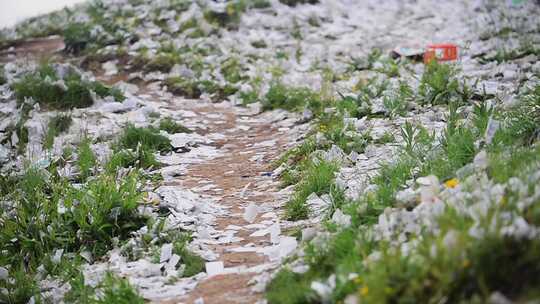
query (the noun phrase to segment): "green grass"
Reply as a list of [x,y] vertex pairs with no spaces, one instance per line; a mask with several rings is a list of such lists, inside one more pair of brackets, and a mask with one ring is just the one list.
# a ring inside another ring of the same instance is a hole
[[399,88],[397,92],[391,96],[383,96],[383,105],[387,111],[387,115],[391,117],[402,116],[406,114],[408,106],[408,102],[412,100],[414,94],[412,90],[409,85],[405,82],[400,82]]
[[177,95],[186,96],[184,97],[195,99],[200,97],[203,92],[199,87],[199,82],[195,80],[179,77],[170,77],[165,80],[165,84],[166,84],[169,91]]
[[336,172],[338,168],[336,164],[330,163],[323,161],[319,161],[319,163],[312,162],[308,166],[305,173],[302,177],[302,179],[295,188],[295,191],[291,200],[286,205],[286,218],[289,220],[298,220],[307,218],[309,214],[309,208],[306,204],[306,200],[310,194],[315,193],[319,195],[330,192],[332,187]]
[[117,147],[121,149],[128,149],[135,150],[139,148],[142,150],[149,151],[168,152],[172,150],[171,143],[167,137],[160,135],[157,129],[150,127],[144,128],[136,127],[133,125],[129,124],[123,131],[119,138],[117,143]]
[[144,300],[130,283],[127,279],[121,278],[108,271],[103,279],[95,288],[85,285],[84,278],[82,274],[71,281],[71,289],[66,295],[64,300],[68,303],[108,304],[108,303],[131,304],[145,304]]
[[108,163],[106,167],[107,171],[113,173],[119,168],[139,168],[146,169],[153,168],[157,168],[161,165],[155,158],[153,150],[140,148],[134,151],[132,150],[120,150],[115,152]]
[[62,79],[65,84],[65,89],[50,82],[60,80],[60,79],[51,65],[47,64],[42,64],[36,71],[30,72],[14,83],[12,86],[18,101],[21,105],[27,98],[32,98],[41,105],[55,109],[65,110],[75,108],[82,108],[91,106],[94,103],[90,92],[95,92],[98,96],[103,97],[111,95],[118,101],[123,101],[124,98],[120,91],[107,87],[101,83],[83,80],[76,72],[72,71]]
[[91,32],[91,28],[88,24],[82,23],[70,23],[65,29],[63,34],[64,38],[65,48],[66,52],[71,53],[76,55],[81,53],[92,41]]
[[488,172],[490,177],[496,182],[501,183],[507,182],[510,178],[529,171],[537,165],[540,161],[540,146],[538,145],[531,147],[512,147],[501,153],[491,153],[489,156],[489,168]]
[[[516,108],[503,112],[478,104],[474,105],[472,113],[466,120],[457,109],[458,100],[451,103],[446,127],[439,141],[423,127],[408,122],[402,127],[403,147],[396,161],[382,165],[378,175],[371,181],[378,187],[355,202],[338,199],[341,210],[352,216],[352,225],[349,229],[337,230],[330,224],[326,225],[328,230],[335,233],[322,245],[308,244],[304,249],[304,260],[311,268],[304,274],[295,274],[286,269],[281,270],[268,286],[266,296],[270,303],[321,303],[310,287],[312,281],[326,282],[329,275],[336,274],[336,286],[331,294],[330,303],[340,303],[347,295],[355,294],[362,303],[437,303],[445,300],[451,303],[484,303],[493,291],[499,291],[509,298],[518,302],[538,298],[537,279],[540,273],[538,248],[540,244],[536,239],[506,237],[491,223],[503,221],[499,215],[510,212],[523,217],[530,225],[540,223],[540,210],[535,203],[524,209],[515,209],[524,194],[518,194],[506,187],[502,203],[493,203],[483,219],[476,223],[488,231],[484,238],[476,239],[469,234],[469,228],[477,221],[449,207],[436,219],[439,230],[408,236],[408,240],[418,240],[418,245],[408,256],[384,241],[376,241],[371,237],[372,227],[387,207],[394,207],[396,192],[407,187],[407,181],[434,173],[441,180],[456,176],[456,171],[472,161],[479,149],[489,118],[495,117],[503,122],[492,143],[483,143],[488,155],[487,175],[494,183],[505,183],[516,177],[525,182],[529,197],[536,181],[531,179],[531,174],[540,167],[540,162],[536,118],[539,92],[536,88],[520,96],[522,102]],[[445,234],[451,230],[457,235],[453,246],[445,245]],[[380,253],[379,259],[366,262],[365,258],[376,251]],[[352,272],[359,276],[351,280],[346,277]],[[473,204],[477,201],[466,201],[465,204]],[[299,182],[297,190],[303,186]]]
[[258,48],[267,48],[267,45],[265,41],[261,39],[261,40],[252,41],[251,44],[253,47]]
[[5,195],[12,203],[0,211],[0,221],[2,229],[0,236],[0,243],[5,253],[0,258],[0,265],[4,267],[9,265],[10,277],[14,279],[0,282],[0,287],[8,289],[6,294],[0,295],[7,303],[16,303],[27,302],[30,296],[35,295],[34,275],[38,266],[43,264],[48,274],[57,275],[67,268],[51,262],[51,257],[57,249],[64,249],[64,256],[60,262],[69,265],[77,265],[77,253],[88,250],[94,258],[99,258],[112,248],[115,242],[130,237],[132,231],[139,229],[146,222],[146,218],[140,216],[137,210],[138,205],[141,200],[141,194],[139,183],[145,179],[134,170],[120,179],[114,174],[102,173],[76,187],[70,184],[68,180],[58,175],[55,170],[57,163],[52,163],[48,171],[32,167],[27,168],[23,175],[13,177],[9,183],[13,186],[4,190]]
[[78,146],[77,153],[77,159],[76,163],[80,173],[80,179],[85,182],[89,177],[93,175],[93,171],[95,170],[97,162],[96,158],[91,147],[92,142],[90,138],[85,137]]
[[54,138],[68,130],[72,122],[72,117],[68,114],[58,114],[50,119],[44,141],[43,145],[46,150],[52,148],[54,142]]
[[2,85],[8,82],[7,81],[7,80],[5,76],[4,67],[3,65],[0,65],[0,85]]
[[353,130],[354,126],[346,126],[341,115],[331,114],[320,114],[318,118],[318,128],[321,133],[324,134],[325,138],[342,149],[347,155],[353,151],[359,153],[363,153],[368,144],[372,141],[369,131],[359,134],[355,132],[348,132]]
[[220,70],[226,81],[233,84],[245,79],[245,77],[241,74],[243,73],[243,69],[238,59],[233,57],[230,57],[223,61],[221,64]]
[[381,137],[376,140],[374,140],[375,143],[380,144],[384,144],[393,143],[396,141],[395,137],[391,132],[385,131]]
[[182,60],[179,53],[175,52],[170,52],[166,53],[160,53],[156,56],[152,58],[149,62],[145,64],[144,69],[146,71],[160,71],[164,73],[168,73],[174,65],[182,62]]
[[294,88],[288,87],[278,82],[274,82],[264,97],[263,102],[263,110],[283,109],[291,111],[299,111],[306,107],[317,110],[320,108],[321,101],[318,94],[306,88]]
[[[106,166],[107,172],[115,172],[119,167],[128,168],[128,167],[145,169],[152,168],[156,168],[160,165],[154,154],[158,152],[163,153],[170,152],[172,148],[170,140],[159,133],[159,129],[152,127],[148,127],[140,128],[133,125],[129,124],[124,129],[117,140],[112,146],[114,153]],[[182,125],[170,124],[174,121],[161,120],[160,129],[168,129],[168,131],[175,131],[181,129]]]
[[235,30],[240,22],[242,14],[246,11],[247,7],[247,1],[243,0],[234,0],[227,3],[226,8],[224,12],[218,12],[207,9],[202,13],[207,22],[216,26],[220,28],[226,28],[230,30]]
[[500,64],[504,62],[516,60],[525,57],[529,55],[534,55],[538,56],[540,53],[540,48],[536,47],[533,43],[527,42],[521,42],[519,48],[515,49],[509,50],[504,47],[498,49],[494,56],[487,57],[489,56],[484,56],[480,58],[480,62],[485,64],[494,61]]
[[450,103],[457,93],[459,87],[457,79],[455,77],[456,72],[454,67],[448,64],[438,63],[434,60],[427,64],[423,75],[422,76],[419,88],[419,94],[421,98],[421,102],[424,104],[446,104]]
[[170,77],[165,80],[168,90],[174,94],[194,99],[199,98],[203,93],[207,93],[211,95],[212,100],[217,101],[221,101],[225,98],[237,92],[238,88],[229,84],[222,86],[211,80],[203,80],[191,79],[180,77]]
[[165,131],[170,134],[183,133],[192,133],[193,131],[186,127],[181,124],[178,123],[171,118],[169,117],[168,117],[161,120],[160,121],[159,125],[159,129]]
[[267,8],[271,7],[271,5],[270,1],[266,0],[252,0],[248,1],[248,6],[252,8],[259,9]]
[[183,241],[178,241],[173,244],[173,252],[181,257],[181,261],[185,268],[182,274],[183,277],[190,277],[204,271],[205,267],[205,260],[189,251],[187,248],[187,242]]
[[[273,280],[269,284],[266,289],[266,298],[270,304],[297,304],[310,303],[309,298],[313,292],[310,287],[311,281],[298,274],[296,274],[290,270],[286,269],[282,269],[277,274]],[[311,296],[314,300],[316,297]]]

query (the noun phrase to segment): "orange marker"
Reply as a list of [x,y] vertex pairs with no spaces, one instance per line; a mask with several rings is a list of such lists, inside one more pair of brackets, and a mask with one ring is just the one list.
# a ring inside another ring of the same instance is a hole
[[424,63],[426,64],[430,62],[434,59],[438,61],[450,61],[458,59],[457,45],[448,43],[446,44],[438,44],[428,45],[425,53],[424,54]]

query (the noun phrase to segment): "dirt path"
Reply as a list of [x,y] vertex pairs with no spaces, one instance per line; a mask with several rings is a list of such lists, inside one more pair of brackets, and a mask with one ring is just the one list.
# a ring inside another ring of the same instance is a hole
[[256,273],[245,269],[252,267],[263,266],[270,261],[265,255],[253,252],[232,252],[231,249],[251,244],[255,249],[272,245],[269,234],[258,237],[249,235],[272,222],[279,222],[278,210],[260,213],[252,224],[243,219],[244,209],[250,203],[269,206],[275,205],[278,195],[278,182],[270,176],[271,164],[291,143],[292,138],[284,128],[280,130],[270,119],[269,113],[257,115],[250,114],[248,110],[230,106],[208,105],[192,110],[203,118],[210,121],[208,133],[219,133],[225,136],[214,144],[225,152],[222,156],[200,164],[191,165],[185,175],[168,184],[185,188],[198,193],[215,197],[220,204],[229,208],[230,215],[216,219],[214,228],[218,231],[238,229],[234,236],[242,239],[226,244],[210,245],[211,250],[220,255],[218,261],[222,261],[226,270],[240,273],[221,274],[209,277],[198,284],[197,288],[185,297],[163,303],[194,303],[202,298],[205,304],[212,303],[254,303],[263,298],[262,294],[252,293],[249,282]]
[[[216,260],[223,262],[226,273],[208,277],[199,282],[195,289],[184,297],[160,303],[255,303],[263,298],[263,294],[252,290],[254,276],[277,265],[259,250],[276,245],[271,242],[269,233],[262,236],[252,236],[253,232],[262,231],[279,222],[280,214],[280,204],[286,197],[286,193],[280,193],[279,182],[271,176],[272,162],[291,146],[303,127],[298,128],[291,114],[266,112],[258,115],[248,108],[236,107],[227,103],[214,104],[201,101],[187,102],[165,102],[158,107],[173,111],[189,111],[195,113],[193,120],[198,122],[194,128],[198,134],[206,136],[218,135],[212,144],[219,150],[222,156],[200,163],[189,165],[186,173],[174,180],[165,183],[166,186],[177,186],[214,199],[219,204],[228,208],[228,216],[217,218],[213,228],[219,233],[232,233],[234,238],[231,242],[209,245],[209,249],[220,257]],[[10,50],[3,50],[6,59],[21,58],[35,59],[53,55],[64,46],[59,39],[51,38],[20,43]],[[245,208],[251,203],[261,208],[254,222],[247,222],[244,218]],[[140,86],[141,90],[157,102],[159,94],[154,94],[144,86]],[[96,78],[109,84],[115,83],[117,79],[111,79],[97,73]],[[238,247],[254,249],[239,252]],[[196,126],[202,122],[207,122],[201,129]],[[120,75],[118,79],[125,80],[126,75]]]
[[33,59],[38,61],[52,57],[60,51],[64,49],[64,45],[63,38],[58,36],[50,36],[43,38],[39,38],[16,41],[5,47],[0,47],[0,63],[5,63],[13,60],[16,58],[20,59],[22,58]]

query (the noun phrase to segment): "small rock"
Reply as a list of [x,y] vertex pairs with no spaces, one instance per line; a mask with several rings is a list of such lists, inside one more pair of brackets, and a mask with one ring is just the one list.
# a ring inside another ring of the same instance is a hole
[[0,280],[6,280],[9,276],[9,271],[4,267],[0,267]]
[[286,257],[296,249],[297,245],[297,241],[295,237],[283,236],[281,238],[280,236],[279,249],[279,256],[280,258],[284,258]]
[[496,132],[499,130],[500,126],[500,122],[497,120],[490,117],[488,121],[488,122],[485,133],[485,140],[487,144],[490,144]]
[[54,254],[51,258],[51,261],[55,264],[59,264],[61,261],[62,256],[64,251],[63,249],[57,249]]
[[485,170],[487,167],[488,163],[488,159],[487,154],[485,150],[481,150],[474,158],[473,163],[475,167],[481,170]]
[[172,255],[173,244],[171,243],[166,243],[168,244],[164,244],[161,248],[160,259],[160,263],[163,263],[169,261]]
[[302,237],[302,241],[306,242],[312,240],[316,235],[317,231],[315,228],[311,227],[307,228],[303,228],[301,234],[302,234],[301,239]]
[[257,216],[259,211],[258,206],[253,203],[250,203],[245,209],[243,217],[244,219],[245,220],[250,223],[253,223]]
[[487,302],[490,304],[512,304],[513,302],[506,297],[501,293],[497,291],[490,295]]
[[281,229],[279,223],[274,223],[269,229],[271,242],[276,245],[279,241],[279,237],[281,232]]
[[351,224],[351,216],[343,213],[340,209],[336,209],[332,217],[332,221],[338,225],[345,228],[349,227]]
[[224,265],[222,261],[217,261],[215,262],[208,262],[205,264],[206,272],[207,273],[209,277],[216,275],[221,274],[224,272]]

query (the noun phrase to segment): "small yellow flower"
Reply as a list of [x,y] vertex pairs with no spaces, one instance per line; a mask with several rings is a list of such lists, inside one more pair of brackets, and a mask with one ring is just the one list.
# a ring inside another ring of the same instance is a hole
[[454,188],[459,184],[459,180],[457,178],[453,178],[451,179],[446,181],[444,184],[447,188]]
[[360,284],[362,281],[361,277],[356,277],[354,280],[354,281],[356,284]]
[[470,265],[470,261],[468,259],[464,259],[466,260],[463,260],[462,265],[463,268],[468,268]]
[[369,292],[369,288],[367,286],[363,286],[360,290],[360,295],[363,296],[367,296]]

